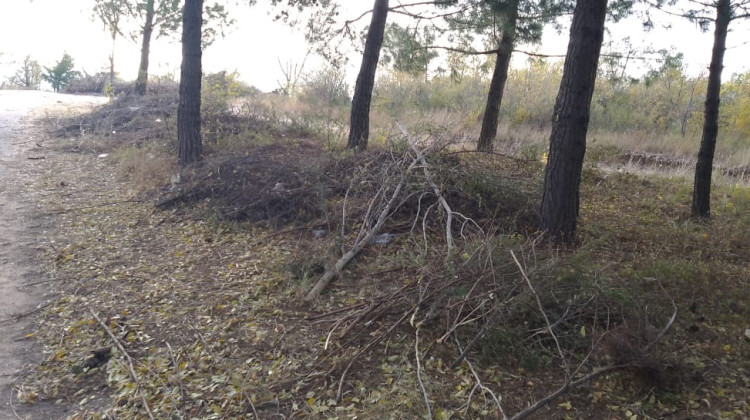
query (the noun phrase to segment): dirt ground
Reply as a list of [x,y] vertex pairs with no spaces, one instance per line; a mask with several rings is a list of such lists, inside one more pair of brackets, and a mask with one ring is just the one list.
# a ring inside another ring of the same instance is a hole
[[33,91],[0,91],[0,337],[0,418],[56,419],[64,416],[65,408],[54,405],[25,405],[23,409],[13,403],[13,394],[11,387],[17,375],[38,358],[40,351],[33,345],[32,320],[27,316],[44,307],[47,281],[37,257],[40,251],[39,239],[45,236],[49,221],[40,214],[41,210],[33,193],[27,189],[34,164],[46,158],[44,138],[30,123],[31,117],[43,115],[46,110],[85,107],[104,102],[107,98],[69,95]]

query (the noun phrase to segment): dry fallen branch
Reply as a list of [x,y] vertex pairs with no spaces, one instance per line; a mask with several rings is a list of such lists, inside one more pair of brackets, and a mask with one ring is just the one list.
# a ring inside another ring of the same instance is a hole
[[424,400],[427,408],[428,418],[433,418],[433,416],[428,394],[424,385],[422,378],[422,370],[419,353],[419,328],[417,328],[415,332],[415,356],[417,368],[417,377]]
[[446,242],[450,253],[454,246],[453,232],[452,234],[453,219],[457,216],[463,219],[462,227],[468,223],[476,227],[482,235],[484,233],[480,226],[472,219],[460,213],[453,211],[451,207],[443,195],[440,188],[434,180],[429,171],[429,167],[426,161],[424,151],[421,151],[416,148],[416,141],[412,138],[404,127],[397,120],[395,123],[405,137],[406,137],[411,149],[413,150],[422,166],[425,179],[431,188],[433,193],[437,198],[439,203],[446,213]]
[[[467,412],[470,407],[471,399],[471,395],[473,395],[473,391],[478,387],[482,390],[483,394],[485,392],[489,393],[497,407],[500,413],[503,420],[507,419],[506,415],[501,405],[500,400],[492,390],[482,383],[480,376],[477,373],[470,361],[466,358],[466,362],[476,382],[475,388],[473,389],[467,402]],[[462,349],[459,341],[457,337],[454,337],[458,348],[462,353],[466,353],[468,349]]]
[[385,333],[373,339],[352,357],[341,375],[339,382],[336,401],[340,403],[343,396],[343,385],[347,374],[353,364],[357,359],[360,356],[372,348],[386,337],[390,335],[393,331],[407,319],[411,312],[412,311],[406,311],[400,319],[395,322]]
[[417,165],[420,161],[418,155],[410,164],[402,174],[398,182],[385,206],[380,212],[376,224],[362,237],[357,239],[351,249],[347,252],[335,263],[333,267],[327,270],[312,289],[308,293],[304,299],[309,302],[316,299],[328,285],[342,270],[366,245],[370,244],[384,224],[399,196],[406,182],[407,176]]
[[435,195],[443,208],[446,212],[446,241],[449,251],[451,251],[454,245],[452,234],[452,230],[453,212],[450,206],[442,195],[441,190],[434,181],[429,173],[427,163],[423,153],[416,148],[414,140],[405,129],[397,120],[395,123],[402,133],[407,139],[411,149],[416,153],[419,163],[421,163],[426,180],[432,188]]
[[[617,370],[625,369],[636,365],[632,363],[624,364],[610,364],[596,369],[590,373],[576,380],[571,382],[567,380],[554,392],[539,400],[525,409],[510,418],[510,420],[520,420],[527,417],[568,391],[599,377],[606,373]],[[656,339],[652,341],[641,350],[643,355],[655,344],[662,338],[671,327],[678,312],[675,311],[667,324],[660,332]]]
[[50,305],[52,302],[50,301],[30,311],[20,314],[13,316],[13,317],[0,320],[0,324],[8,322],[15,322],[25,317],[36,313],[40,311]]
[[[596,369],[590,373],[578,379],[571,381],[570,367],[566,361],[558,340],[552,329],[553,328],[537,294],[533,287],[520,262],[511,250],[511,255],[521,271],[522,275],[530,288],[537,301],[538,306],[544,317],[549,332],[555,342],[558,352],[564,363],[565,377],[563,384],[555,391],[534,403],[509,419],[512,420],[520,420],[527,417],[568,391],[592,380],[606,373],[613,371],[635,366],[635,363],[617,364],[613,363]],[[661,340],[671,328],[677,316],[677,309],[676,304],[672,301],[674,312],[665,326],[657,335],[657,336],[643,347],[640,352],[641,356],[647,354],[657,342]],[[574,372],[578,372],[583,365],[580,365]],[[588,357],[581,363],[585,363]]]
[[111,338],[115,344],[125,357],[127,363],[126,365],[131,376],[138,390],[145,410],[150,420],[155,420],[155,419],[151,411],[145,394],[133,366],[133,359],[127,352],[122,345],[120,341],[114,334],[109,327],[107,327],[95,312],[90,308],[90,312],[95,319]]
[[126,200],[121,200],[110,202],[101,203],[96,205],[88,206],[73,208],[66,208],[52,211],[47,214],[61,214],[74,212],[94,209],[104,207],[112,206],[116,206],[121,204],[132,203],[143,203],[145,200],[133,199]]
[[[549,333],[553,339],[557,348],[558,354],[563,361],[565,360],[565,356],[563,352],[557,336],[554,332],[553,327],[537,293],[532,284],[525,270],[513,251],[510,249],[510,253],[520,272],[523,278],[526,282],[536,301],[538,308],[544,319]],[[567,363],[565,363],[566,379],[566,383],[569,379],[570,373]]]
[[174,370],[174,374],[172,376],[177,383],[179,387],[180,395],[180,405],[179,410],[184,416],[184,410],[181,408],[185,401],[185,393],[184,386],[181,373],[179,370],[179,364],[172,348],[169,342],[165,342],[173,365]]

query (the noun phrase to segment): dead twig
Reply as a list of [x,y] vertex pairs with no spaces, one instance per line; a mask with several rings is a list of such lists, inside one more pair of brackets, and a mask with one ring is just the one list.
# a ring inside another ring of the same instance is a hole
[[486,321],[482,326],[479,331],[472,340],[468,343],[466,347],[461,353],[457,359],[452,363],[451,368],[453,369],[459,366],[466,357],[468,353],[473,346],[483,335],[485,331],[490,325],[494,325],[496,316],[493,316]]
[[24,420],[17,412],[13,403],[13,399],[12,390],[10,392],[9,401],[9,405],[12,411],[16,418],[20,420]]
[[[514,252],[510,249],[510,253],[519,270],[535,298],[538,307],[545,321],[547,328],[555,343],[560,358],[564,361],[565,357],[558,339],[554,332],[552,324],[549,319],[538,295],[524,269]],[[570,372],[566,362],[565,364],[566,380],[567,382],[569,380]]]
[[47,280],[43,280],[32,282],[24,283],[19,286],[32,286],[46,283],[54,281],[54,279],[45,279]]
[[330,316],[334,315],[351,310],[359,309],[367,305],[365,303],[362,303],[351,306],[342,308],[325,313],[317,315],[310,315],[304,319],[309,321],[313,321]]
[[[482,383],[481,379],[468,359],[464,359],[473,375],[477,386],[479,386],[483,393],[485,392],[489,393],[498,408],[499,411],[503,420],[507,420],[507,418],[500,402],[500,398],[497,397],[493,391]],[[458,348],[462,353],[466,353],[467,349],[461,349],[460,343],[457,338],[455,338],[456,344]],[[467,406],[468,411],[469,406]],[[470,406],[470,400],[469,403]]]
[[396,125],[407,139],[412,150],[416,153],[418,161],[421,163],[425,178],[430,186],[431,186],[435,195],[446,213],[446,242],[450,253],[454,245],[452,231],[453,211],[443,196],[440,189],[432,178],[428,170],[428,166],[423,153],[416,148],[415,141],[398,121],[394,121]]
[[[175,356],[172,348],[169,342],[165,342],[169,352],[170,357],[172,361],[175,373],[173,375],[176,381],[179,386],[180,394],[180,405],[184,405],[185,398],[184,387],[180,370],[179,371],[180,367]],[[180,407],[180,411],[183,412],[182,407]]]
[[8,322],[15,322],[27,316],[31,315],[40,311],[45,308],[51,304],[51,302],[47,302],[33,310],[17,315],[13,317],[0,320],[0,324]]
[[[661,340],[671,327],[675,321],[677,316],[678,311],[677,306],[674,300],[670,296],[670,298],[674,311],[669,321],[666,325],[657,335],[652,341],[645,346],[642,352],[647,354],[651,349],[657,342]],[[659,286],[664,293],[669,296],[661,283],[662,282],[658,282]]]
[[[570,381],[570,369],[566,362],[564,366],[566,372],[566,376],[564,382],[557,390],[534,403],[512,417],[510,420],[520,420],[525,418],[546,405],[569,390],[575,388],[596,378],[608,372],[636,366],[634,363],[616,364],[610,364],[600,368],[596,369],[590,373],[574,381]],[[656,343],[660,341],[672,327],[677,315],[677,307],[672,299],[674,311],[669,320],[656,337],[644,346],[639,354],[644,355],[650,351]],[[562,357],[562,351],[556,336],[553,331],[545,312],[541,308],[541,304],[539,299],[515,254],[511,251],[514,260],[521,270],[522,274],[535,296],[546,321],[549,330],[558,348],[558,351]],[[580,371],[581,365],[576,369],[576,373]],[[588,357],[581,363],[585,363]]]
[[108,202],[90,206],[79,207],[75,208],[69,208],[52,211],[46,214],[50,215],[61,214],[92,209],[129,203],[143,203],[145,200],[130,199],[132,200],[121,200],[112,202]]
[[358,357],[369,350],[389,335],[400,325],[405,321],[411,312],[412,311],[406,311],[401,318],[394,323],[388,330],[379,336],[372,340],[363,348],[354,355],[349,362],[340,377],[336,400],[340,403],[343,396],[343,385],[347,374],[349,370]]
[[422,379],[422,371],[419,353],[419,328],[417,328],[415,332],[415,356],[417,368],[417,377],[425,403],[427,408],[428,418],[433,418],[431,406],[429,400],[429,398]]
[[385,206],[380,212],[379,216],[375,225],[368,232],[364,237],[358,239],[350,250],[343,255],[334,265],[333,267],[327,270],[312,289],[306,295],[305,300],[309,302],[315,300],[344,267],[367,245],[372,241],[389,216],[392,209],[406,182],[407,176],[419,163],[419,156],[413,158],[409,166],[405,169]]
[[135,383],[141,398],[145,410],[150,420],[155,420],[155,419],[151,411],[145,394],[133,366],[133,359],[124,348],[118,339],[111,330],[99,317],[91,308],[90,312],[95,319],[111,338],[115,344],[125,357],[127,367],[132,379]]

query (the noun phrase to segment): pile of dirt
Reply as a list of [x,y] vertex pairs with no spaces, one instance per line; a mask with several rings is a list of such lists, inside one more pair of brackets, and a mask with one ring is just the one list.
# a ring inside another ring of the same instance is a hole
[[222,220],[266,222],[273,226],[303,223],[319,218],[324,210],[323,201],[331,195],[330,187],[332,180],[327,178],[320,165],[326,163],[326,158],[317,159],[302,159],[301,156],[309,156],[321,152],[308,143],[300,143],[295,146],[285,146],[277,145],[258,148],[251,156],[229,156],[213,157],[184,172],[179,184],[165,187],[156,203],[157,208],[166,209],[181,206],[192,207],[199,203],[209,203],[210,210]]
[[[381,191],[388,190],[401,174],[403,157],[391,151],[377,150],[343,156],[332,154],[313,141],[300,140],[293,142],[283,142],[256,147],[243,156],[214,156],[183,172],[179,182],[164,187],[156,201],[159,209],[191,208],[204,202],[213,214],[223,220],[261,222],[276,228],[286,225],[322,224],[330,227],[340,224],[340,215],[346,210],[348,221],[374,223],[369,201]],[[442,192],[456,212],[474,221],[485,229],[516,232],[535,229],[538,221],[537,207],[541,186],[523,174],[529,166],[519,166],[507,157],[457,153],[444,150],[429,154],[426,159],[436,181],[442,188]],[[389,216],[387,223],[390,232],[414,230],[415,219],[425,215],[425,211],[436,203],[437,198],[420,171],[413,171],[405,184],[402,200]],[[432,220],[425,227],[443,226],[442,219]],[[508,172],[492,173],[502,167]]]

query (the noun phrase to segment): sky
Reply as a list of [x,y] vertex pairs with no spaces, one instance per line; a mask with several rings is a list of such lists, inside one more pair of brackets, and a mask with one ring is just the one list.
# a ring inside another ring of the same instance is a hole
[[[25,56],[29,55],[43,65],[52,66],[66,51],[74,58],[77,69],[92,73],[107,70],[111,40],[103,25],[92,17],[93,0],[2,0],[5,6],[0,18],[0,76],[3,80],[17,69]],[[231,13],[236,22],[225,38],[219,39],[204,52],[203,61],[204,73],[225,70],[239,72],[241,79],[265,91],[274,90],[283,76],[278,62],[300,64],[307,50],[301,31],[274,20],[269,14],[268,0],[258,0],[256,7],[232,6]],[[657,28],[647,33],[643,31],[638,17],[616,24],[608,24],[609,32],[605,41],[612,40],[616,43],[628,36],[633,45],[650,44],[656,49],[674,47],[685,55],[684,61],[689,74],[696,75],[706,71],[710,58],[714,31],[702,32],[693,24],[655,12],[651,15],[657,22]],[[750,21],[732,22],[725,62],[724,80],[732,74],[750,70]],[[179,74],[181,52],[179,40],[162,38],[152,42],[150,75]],[[118,38],[115,48],[115,68],[122,78],[132,80],[136,76],[140,53],[140,40],[134,41],[128,38]],[[567,44],[568,27],[560,33],[548,28],[540,46],[520,46],[521,49],[556,55],[564,55]],[[344,0],[345,9],[342,15],[348,18],[356,16],[372,7],[372,0]],[[361,58],[353,54],[347,66],[348,79],[353,82]],[[304,69],[312,72],[324,62],[318,57],[310,56]],[[522,54],[515,54],[512,65],[516,67],[524,66],[525,58]],[[629,67],[638,74],[638,61]],[[668,30],[661,28],[661,24],[673,26]],[[399,0],[391,0],[392,5],[399,4]]]

